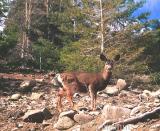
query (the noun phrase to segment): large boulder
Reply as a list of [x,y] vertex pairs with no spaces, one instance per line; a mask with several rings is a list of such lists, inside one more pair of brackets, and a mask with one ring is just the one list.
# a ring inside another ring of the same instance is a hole
[[107,86],[105,90],[104,89],[105,93],[107,93],[109,95],[117,95],[119,92],[120,91],[126,88],[127,84],[125,80],[121,79],[118,79],[116,85],[112,86]]
[[84,113],[80,113],[75,115],[74,114],[74,119],[77,123],[82,124],[86,123],[93,120],[94,118],[94,116],[89,114]]
[[32,93],[30,99],[33,100],[37,100],[43,97],[44,93]]
[[74,110],[68,110],[70,111],[61,112],[59,116],[59,118],[66,116],[72,119],[73,119],[74,115],[78,112]]
[[123,79],[118,79],[116,85],[116,86],[118,89],[120,91],[126,88],[127,84],[125,80]]
[[31,90],[35,85],[36,87],[36,81],[34,80],[27,80],[23,81],[20,85],[20,89],[23,91],[31,91]]
[[42,123],[44,119],[45,120],[48,119],[52,117],[52,115],[47,108],[43,108],[43,109],[30,110],[26,112],[24,116],[22,117],[23,121],[28,122],[33,122]]
[[143,99],[149,100],[151,98],[160,99],[160,88],[159,90],[152,92],[148,90],[144,90],[142,94],[140,94],[140,98]]
[[107,89],[106,87],[105,92],[109,95],[117,95],[119,91],[117,87],[115,86],[107,86]]
[[13,94],[10,99],[11,100],[15,101],[19,99],[21,96],[18,92],[17,94]]
[[145,107],[142,106],[138,106],[134,108],[131,110],[130,116],[135,116]]
[[160,99],[160,89],[156,91],[151,93],[153,97],[156,97]]
[[61,130],[65,130],[70,128],[74,126],[75,122],[70,118],[66,116],[62,116],[64,117],[60,117],[57,122],[54,126],[56,129]]
[[101,117],[105,120],[110,120],[117,121],[122,120],[128,118],[129,118],[131,110],[130,109],[117,106],[105,105],[102,111],[102,116]]

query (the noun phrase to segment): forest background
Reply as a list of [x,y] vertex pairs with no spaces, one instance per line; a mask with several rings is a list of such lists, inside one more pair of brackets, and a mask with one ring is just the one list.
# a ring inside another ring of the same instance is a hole
[[[133,0],[54,0],[0,0],[0,18],[1,26],[6,25],[0,35],[0,63],[1,71],[6,67],[13,70],[21,66],[32,69],[39,69],[45,71],[50,71],[52,70],[56,72],[69,71],[81,71],[96,72],[100,71],[103,66],[103,62],[100,61],[99,56],[100,55],[102,42],[104,48],[103,52],[111,59],[117,54],[120,54],[121,58],[119,62],[115,66],[113,73],[114,78],[122,78],[127,80],[135,85],[142,85],[140,87],[154,89],[159,87],[160,81],[160,23],[158,19],[150,19],[150,12],[143,12],[137,15],[133,15],[136,10],[141,8],[145,3],[145,1],[137,2]],[[149,82],[144,80],[149,77],[150,78]],[[143,83],[138,80],[143,79]],[[103,4],[100,6],[100,1]],[[102,33],[103,35],[103,42],[102,39]]]

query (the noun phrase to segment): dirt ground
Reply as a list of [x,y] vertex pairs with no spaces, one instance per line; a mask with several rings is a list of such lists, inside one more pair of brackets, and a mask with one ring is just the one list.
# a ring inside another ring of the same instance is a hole
[[[32,74],[10,73],[0,73],[0,130],[3,131],[51,131],[58,130],[54,128],[54,124],[56,123],[58,119],[59,113],[56,107],[56,95],[57,89],[52,86],[49,82],[45,81],[46,82],[37,82],[36,86],[30,91],[26,92],[23,92],[19,87],[21,83],[25,80],[31,80],[35,79],[39,80],[43,79],[44,75],[44,74],[40,73]],[[119,94],[114,96],[103,95],[98,95],[97,102],[97,108],[103,108],[104,105],[107,104],[124,107],[127,105],[131,105],[137,107],[135,106],[141,105],[145,107],[144,109],[141,109],[141,112],[145,112],[153,110],[155,106],[152,99],[146,100],[144,100],[140,99],[140,95],[143,91],[136,89],[132,91],[126,90]],[[52,118],[44,121],[41,123],[23,122],[22,118],[27,110],[32,109],[39,109],[41,108],[46,108],[51,112],[52,116]],[[147,120],[143,122],[136,123],[135,125],[137,125],[137,130],[149,130],[150,127],[157,124],[160,124],[160,117],[155,117],[157,118]],[[80,98],[74,98],[75,106],[77,110],[80,108],[84,107],[88,107],[89,109],[90,103],[90,99],[89,99],[87,94],[83,95],[82,94]],[[88,123],[84,124],[81,126],[81,130],[86,131],[94,131],[101,124],[102,124],[100,120],[98,115],[94,120],[94,124]],[[43,93],[43,97],[36,100],[31,100],[31,94],[34,92],[39,93]],[[18,93],[21,95],[20,99],[14,101],[10,99],[12,95]],[[63,103],[63,109],[64,111],[69,110],[69,106],[67,101],[64,98]],[[149,103],[147,108],[146,106],[148,102]],[[78,122],[75,126],[79,125]],[[69,129],[67,130],[72,130],[73,128]]]

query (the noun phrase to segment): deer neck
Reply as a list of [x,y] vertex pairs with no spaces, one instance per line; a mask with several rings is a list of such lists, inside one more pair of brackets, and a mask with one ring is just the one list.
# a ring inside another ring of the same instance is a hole
[[107,81],[111,78],[112,72],[107,70],[103,70],[102,73],[102,78],[106,81]]

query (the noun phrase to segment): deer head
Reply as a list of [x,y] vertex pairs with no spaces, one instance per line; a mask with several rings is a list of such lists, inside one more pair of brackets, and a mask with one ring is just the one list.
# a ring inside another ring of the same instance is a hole
[[116,55],[113,60],[107,59],[107,58],[102,52],[100,55],[100,59],[105,62],[104,70],[107,71],[111,71],[113,67],[113,64],[120,59],[120,55]]

